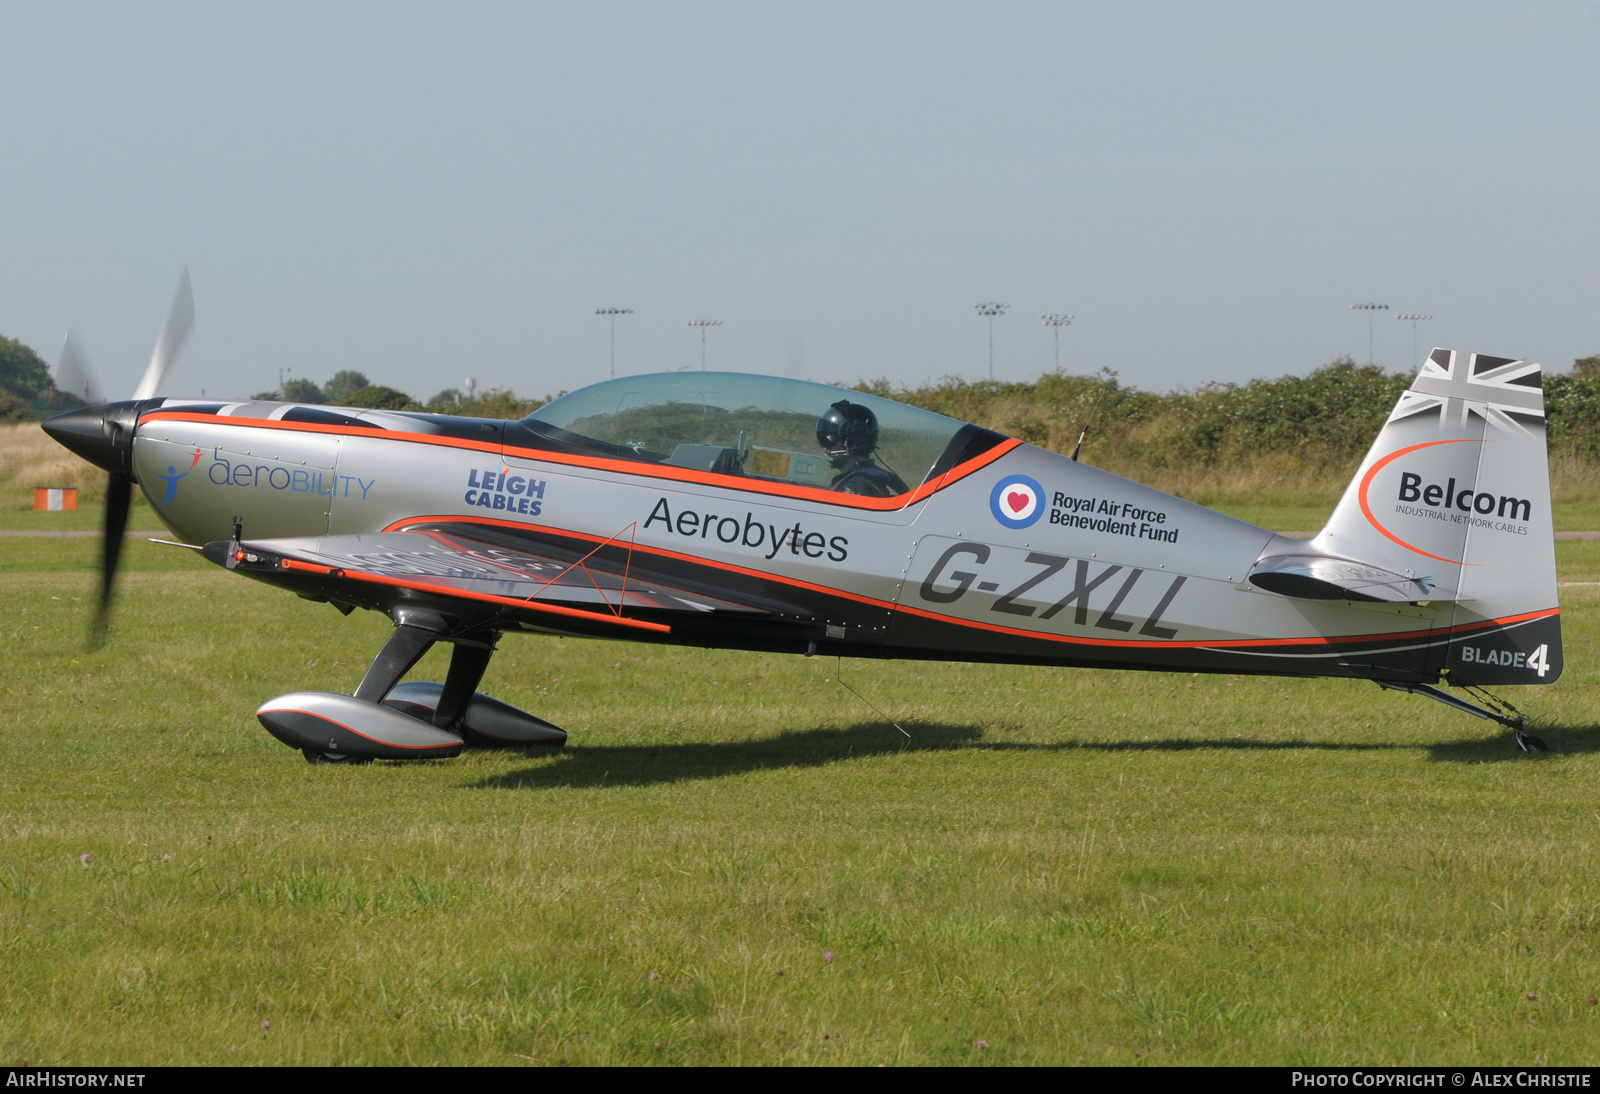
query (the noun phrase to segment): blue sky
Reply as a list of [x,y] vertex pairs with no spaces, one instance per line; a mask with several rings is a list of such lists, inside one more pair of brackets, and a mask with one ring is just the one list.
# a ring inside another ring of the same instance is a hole
[[1375,358],[1389,369],[1414,367],[1404,309],[1433,313],[1420,342],[1532,358],[1558,370],[1600,348],[1600,6],[1590,2],[1519,4],[462,4],[0,4],[0,329],[53,358],[70,323],[114,393],[133,388],[184,263],[195,280],[197,331],[169,384],[172,393],[242,394],[276,386],[280,367],[317,380],[347,366],[423,397],[467,378],[536,395],[576,387],[607,374],[607,328],[596,307],[633,307],[617,333],[619,373],[699,366],[694,317],[723,320],[708,336],[711,366],[839,381],[986,375],[987,329],[972,305],[994,299],[1012,306],[995,325],[995,374],[1021,380],[1052,367],[1045,311],[1078,316],[1061,340],[1067,370],[1115,369],[1128,383],[1160,389],[1306,371],[1342,353],[1367,358],[1367,325],[1349,303],[1383,301],[1394,309],[1376,322]]

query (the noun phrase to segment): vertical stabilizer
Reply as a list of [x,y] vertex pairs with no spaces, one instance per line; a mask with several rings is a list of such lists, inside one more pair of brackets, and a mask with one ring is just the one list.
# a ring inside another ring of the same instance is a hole
[[1446,671],[1452,682],[1477,684],[1550,683],[1559,676],[1562,663],[1541,370],[1530,362],[1435,348],[1394,409],[1315,545],[1321,552],[1367,562],[1419,580],[1436,601],[1454,604],[1438,618],[1451,621],[1449,634],[1430,655],[1429,670]]

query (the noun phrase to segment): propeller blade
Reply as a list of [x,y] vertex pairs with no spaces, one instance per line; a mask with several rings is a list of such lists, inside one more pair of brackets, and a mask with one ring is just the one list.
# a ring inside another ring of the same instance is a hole
[[146,372],[132,395],[133,400],[150,398],[157,394],[167,370],[180,351],[194,325],[194,306],[189,274],[186,266],[182,272],[171,308],[161,331]]
[[133,483],[128,479],[114,473],[108,476],[105,505],[105,524],[103,529],[100,597],[91,630],[91,647],[96,648],[104,644],[108,636],[110,613],[116,575],[130,510]]
[[104,393],[79,343],[73,340],[70,328],[64,338],[59,358],[51,380],[55,391],[71,395],[83,400],[86,405],[94,405],[105,402]]

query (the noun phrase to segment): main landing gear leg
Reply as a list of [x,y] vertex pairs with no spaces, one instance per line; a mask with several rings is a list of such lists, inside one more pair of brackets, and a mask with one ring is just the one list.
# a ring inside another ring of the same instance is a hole
[[1380,688],[1425,696],[1477,717],[1494,721],[1514,731],[1515,744],[1524,752],[1547,751],[1547,745],[1542,739],[1524,731],[1524,717],[1508,702],[1496,699],[1479,689],[1467,687],[1468,692],[1489,706],[1480,706],[1449,694],[1432,685],[1384,681],[1376,681]]
[[498,632],[472,639],[455,642],[449,670],[432,719],[433,726],[451,732],[464,713],[485,673],[499,637]]
[[374,703],[381,703],[399,681],[433,645],[436,637],[435,632],[414,626],[402,624],[396,627],[364,676],[354,695],[358,699]]
[[501,635],[499,631],[483,630],[448,638],[454,647],[446,682],[398,681],[442,631],[399,625],[363,681],[356,698],[367,698],[429,725],[430,734],[447,736],[477,747],[525,747],[535,745],[560,747],[567,740],[564,730],[476,690],[481,683]]

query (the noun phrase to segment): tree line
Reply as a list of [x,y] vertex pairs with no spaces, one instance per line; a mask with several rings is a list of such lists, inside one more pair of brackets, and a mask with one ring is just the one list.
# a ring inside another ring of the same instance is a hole
[[[1307,374],[1161,393],[1125,386],[1109,369],[1090,375],[1051,373],[1029,382],[969,381],[953,377],[916,387],[894,386],[884,379],[850,385],[856,390],[886,396],[961,420],[974,422],[1056,451],[1071,452],[1087,429],[1085,456],[1102,467],[1149,476],[1186,468],[1250,464],[1269,456],[1276,468],[1308,475],[1343,475],[1363,455],[1411,377],[1342,357]],[[497,389],[470,397],[446,388],[424,402],[355,370],[340,370],[322,384],[304,378],[288,380],[280,389],[255,393],[255,399],[504,418],[521,418],[549,401]],[[1600,463],[1600,357],[1579,358],[1569,373],[1543,376],[1551,456]],[[82,403],[68,394],[51,391],[49,369],[33,350],[16,340],[0,337],[0,420],[28,420]]]
[[[1070,452],[1085,429],[1096,451],[1156,467],[1247,460],[1268,454],[1297,466],[1345,465],[1363,456],[1414,374],[1394,374],[1342,357],[1303,376],[1292,375],[1157,394],[1122,385],[1113,371],[1090,375],[1048,374],[1028,383],[967,382],[956,377],[915,388],[893,387],[883,380],[856,385],[858,390],[883,395],[966,421],[972,421],[1056,451]],[[1549,447],[1552,455],[1592,460],[1600,456],[1600,356],[1578,359],[1570,373],[1543,375]]]
[[308,379],[290,379],[279,389],[255,393],[250,398],[265,401],[282,401],[372,409],[400,410],[507,419],[524,417],[550,400],[549,395],[542,399],[526,399],[502,389],[492,389],[480,395],[467,395],[454,388],[443,389],[423,403],[404,392],[388,386],[373,384],[364,373],[356,370],[341,370],[321,386]]
[[[550,399],[524,399],[497,388],[468,398],[455,389],[442,390],[424,403],[400,390],[373,382],[360,370],[339,370],[323,384],[304,378],[288,379],[280,389],[253,393],[251,399],[346,406],[370,409],[423,410],[438,413],[505,418],[521,418]],[[0,422],[28,422],[83,405],[83,399],[69,392],[54,390],[49,367],[36,351],[19,340],[0,336]]]

